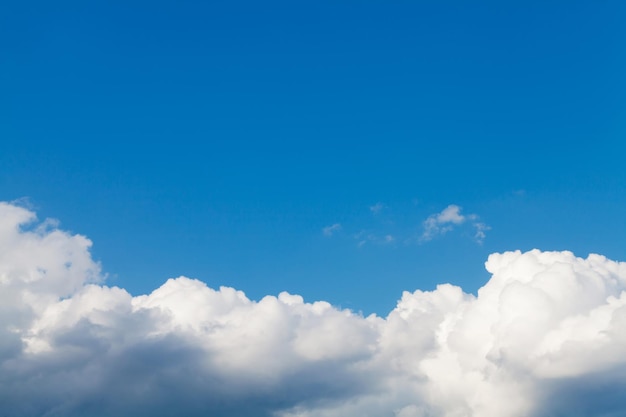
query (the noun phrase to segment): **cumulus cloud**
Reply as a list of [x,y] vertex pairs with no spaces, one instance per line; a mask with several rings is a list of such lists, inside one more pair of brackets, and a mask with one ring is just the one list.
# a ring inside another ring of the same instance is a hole
[[432,239],[436,236],[445,234],[454,229],[454,227],[469,222],[475,230],[474,239],[481,244],[486,236],[486,231],[491,228],[485,224],[481,222],[476,214],[471,214],[465,215],[461,214],[462,208],[452,203],[440,212],[430,215],[423,223],[423,232],[420,238],[421,241],[428,241]]
[[336,232],[342,229],[342,228],[341,224],[337,223],[327,226],[322,229],[322,233],[326,236],[330,237],[331,236]]
[[[167,416],[390,417],[483,417],[616,416],[626,407],[626,263],[612,261],[598,254],[580,258],[569,252],[516,251],[490,255],[485,265],[492,277],[474,296],[451,284],[441,284],[433,291],[404,291],[397,305],[386,317],[361,315],[320,301],[307,303],[300,296],[284,293],[254,301],[232,288],[211,289],[198,280],[182,277],[170,279],[148,295],[133,296],[121,288],[104,286],[100,267],[89,255],[90,240],[62,231],[52,224],[37,225],[32,211],[0,202],[0,414],[7,417],[42,416]],[[452,222],[463,215],[451,208],[446,217]]]

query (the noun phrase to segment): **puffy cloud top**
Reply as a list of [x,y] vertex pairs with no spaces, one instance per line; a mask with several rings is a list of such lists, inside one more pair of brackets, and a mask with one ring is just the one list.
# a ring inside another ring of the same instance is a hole
[[395,309],[387,317],[365,316],[339,309],[323,301],[307,303],[300,296],[284,293],[254,301],[232,288],[211,289],[199,280],[182,277],[169,280],[149,294],[134,297],[121,288],[104,286],[99,265],[91,259],[89,239],[62,231],[52,222],[37,224],[31,210],[0,202],[0,415],[8,417],[41,416],[184,416],[377,417],[483,417],[616,416],[626,407],[622,394],[626,388],[626,265],[595,254],[583,259],[566,252],[517,251],[491,255],[485,264],[492,277],[474,296],[446,283],[431,291],[404,292]]

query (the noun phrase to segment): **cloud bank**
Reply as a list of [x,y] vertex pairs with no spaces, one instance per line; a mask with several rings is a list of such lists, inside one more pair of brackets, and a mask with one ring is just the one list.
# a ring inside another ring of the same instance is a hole
[[405,417],[488,417],[617,416],[626,408],[626,294],[626,265],[595,254],[583,259],[566,252],[517,251],[491,255],[485,264],[492,277],[474,296],[445,283],[433,291],[403,292],[396,308],[385,317],[360,315],[323,302],[305,303],[300,296],[284,293],[254,301],[232,288],[211,289],[198,280],[182,277],[169,280],[149,294],[133,297],[123,289],[104,285],[99,265],[91,258],[89,239],[68,233],[49,223],[36,224],[33,212],[7,203],[0,203],[0,415],[8,417],[41,416],[150,416]]

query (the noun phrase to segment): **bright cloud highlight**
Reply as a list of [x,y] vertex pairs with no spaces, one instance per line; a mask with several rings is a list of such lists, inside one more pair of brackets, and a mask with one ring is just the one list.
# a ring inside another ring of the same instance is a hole
[[[485,264],[492,277],[474,296],[445,283],[433,291],[404,292],[395,309],[385,317],[360,315],[320,301],[308,304],[299,296],[285,293],[254,301],[232,288],[211,289],[198,280],[182,277],[171,279],[148,295],[133,296],[121,288],[103,286],[99,265],[91,259],[89,239],[68,233],[47,222],[37,226],[31,210],[0,202],[0,414],[9,417],[38,416],[183,416],[378,417],[479,417],[615,416],[626,407],[622,394],[626,388],[626,265],[595,254],[582,259],[568,252],[517,251],[491,255]],[[454,224],[461,217],[460,210],[451,209],[440,217]]]

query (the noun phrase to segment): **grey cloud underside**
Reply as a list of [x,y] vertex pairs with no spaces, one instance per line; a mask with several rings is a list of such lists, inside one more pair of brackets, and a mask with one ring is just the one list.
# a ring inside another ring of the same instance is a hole
[[[167,416],[184,415],[188,416],[213,415],[270,416],[273,411],[317,401],[321,398],[328,401],[354,396],[364,389],[359,372],[350,370],[346,364],[331,360],[299,364],[281,374],[249,375],[244,372],[226,372],[212,352],[203,349],[199,342],[184,332],[173,332],[156,336],[147,336],[155,326],[151,315],[141,312],[127,317],[118,317],[109,329],[83,318],[72,326],[53,335],[50,352],[29,355],[14,349],[11,355],[3,357],[0,397],[4,415],[17,416],[111,416],[142,415]],[[250,365],[264,367],[260,361]]]
[[556,379],[552,381],[546,381],[541,400],[541,410],[537,412],[537,417],[567,416],[578,417],[598,416],[607,417],[623,417],[626,403],[622,397],[626,391],[626,366],[622,364],[613,369],[603,370],[596,373],[592,372],[583,376],[574,378]]
[[511,252],[491,255],[485,266],[493,276],[475,297],[447,283],[432,291],[405,292],[388,317],[364,316],[320,302],[306,303],[299,296],[283,293],[254,301],[232,288],[211,289],[199,281],[183,277],[171,279],[150,294],[134,297],[122,289],[103,285],[99,265],[89,256],[90,240],[47,226],[38,228],[30,211],[0,202],[0,417],[50,416],[173,416],[348,417],[493,417],[622,416],[626,404],[626,292],[626,265],[594,254],[584,259],[567,252]]
[[[199,370],[197,365],[207,354],[191,347],[174,338],[169,337],[133,347],[117,355],[96,350],[87,357],[81,355],[80,359],[49,357],[27,365],[32,368],[25,372],[6,373],[2,379],[2,415],[21,416],[133,416],[141,415],[162,416],[270,416],[274,411],[313,401],[319,396],[328,398],[349,397],[358,393],[352,385],[354,378],[341,377],[329,369],[307,369],[304,375],[289,375],[279,381],[267,386],[253,386],[245,381],[226,379],[209,369]],[[334,375],[332,381],[321,372]]]

